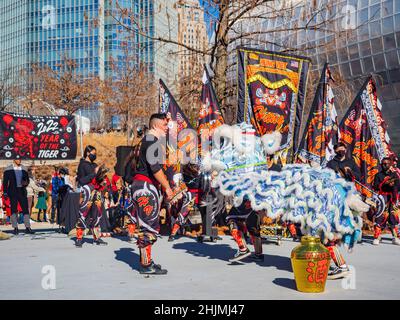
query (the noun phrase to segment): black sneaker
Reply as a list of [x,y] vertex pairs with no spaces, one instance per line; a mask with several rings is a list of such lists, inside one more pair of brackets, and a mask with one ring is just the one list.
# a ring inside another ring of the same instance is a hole
[[234,257],[230,259],[229,258],[229,262],[234,262],[239,261],[251,255],[251,252],[247,247],[246,250],[242,251],[243,250],[238,250]]
[[140,266],[139,272],[141,273],[139,274],[144,274],[151,275],[149,274],[156,275],[163,275],[167,274],[167,270],[166,269],[162,269],[160,265],[154,264],[154,262],[152,262],[149,266],[145,267],[144,266]]
[[100,238],[96,240],[93,242],[97,245],[102,245],[104,246],[109,244]]
[[168,242],[172,242],[176,239],[174,235],[170,235],[168,238]]
[[350,272],[348,268],[345,268],[335,267],[333,270],[328,272],[328,274],[327,279],[329,280],[340,279],[345,277],[350,274]]
[[13,234],[16,235],[20,234],[19,233],[19,232],[18,228],[14,228]]
[[28,226],[25,230],[25,233],[28,234],[34,234],[35,232],[29,227]]
[[256,262],[263,262],[264,260],[264,254],[254,254],[250,256],[251,259]]
[[75,244],[76,247],[78,248],[82,248],[83,242],[83,240],[81,239],[76,239]]

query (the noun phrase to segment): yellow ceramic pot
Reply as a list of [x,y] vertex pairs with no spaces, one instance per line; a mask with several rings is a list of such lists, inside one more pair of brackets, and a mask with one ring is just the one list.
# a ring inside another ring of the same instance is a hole
[[295,279],[297,290],[302,292],[317,293],[324,291],[330,263],[330,254],[328,250],[321,242],[319,237],[303,236],[301,240],[301,244],[294,248],[291,254],[291,261]]

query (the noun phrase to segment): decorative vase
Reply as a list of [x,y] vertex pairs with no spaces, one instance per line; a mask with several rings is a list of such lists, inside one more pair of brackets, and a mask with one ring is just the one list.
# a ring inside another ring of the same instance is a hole
[[328,250],[321,242],[319,237],[303,236],[301,239],[301,244],[294,248],[291,253],[291,260],[296,286],[298,291],[310,293],[315,293],[324,292],[330,263],[330,254]]

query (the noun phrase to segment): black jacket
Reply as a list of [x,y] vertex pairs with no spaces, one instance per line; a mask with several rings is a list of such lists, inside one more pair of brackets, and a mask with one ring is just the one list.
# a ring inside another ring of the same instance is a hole
[[[10,195],[16,194],[17,190],[17,182],[15,172],[12,164],[5,169],[3,176],[3,192],[6,194],[10,197]],[[25,167],[23,165],[22,168],[22,184],[26,186],[22,188],[26,194],[26,187],[29,183],[29,178],[28,173]]]
[[[375,175],[374,180],[374,187],[379,193],[380,194],[386,195],[390,197],[390,199],[394,201],[397,197],[396,196],[400,188],[400,181],[399,177],[396,172],[389,172],[387,173],[381,170],[378,174]],[[393,186],[386,184],[382,183],[387,179],[393,180],[394,184]]]
[[78,186],[83,186],[89,184],[96,176],[95,170],[97,166],[97,164],[91,162],[84,159],[81,159],[78,167],[77,178]]
[[[333,170],[338,173],[341,169],[343,172],[345,167],[349,167],[351,170],[355,180],[360,181],[361,177],[361,173],[359,169],[356,165],[354,161],[351,159],[346,158],[346,159],[342,161],[335,157],[327,163],[327,167]],[[352,181],[352,177],[348,176],[343,177],[348,181]]]

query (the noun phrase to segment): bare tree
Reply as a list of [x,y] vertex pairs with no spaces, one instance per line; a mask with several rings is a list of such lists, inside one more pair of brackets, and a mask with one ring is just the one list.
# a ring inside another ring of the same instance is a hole
[[15,92],[15,83],[13,82],[12,75],[12,70],[11,68],[7,68],[0,76],[0,111],[4,110],[14,102]]
[[[317,44],[298,46],[298,41],[287,35],[303,30],[309,30],[315,32],[332,32],[337,21],[337,12],[336,7],[339,0],[325,1],[310,1],[306,6],[303,1],[286,1],[264,0],[206,0],[206,14],[211,15],[211,21],[215,26],[214,35],[210,44],[206,50],[201,50],[177,39],[149,35],[143,27],[135,14],[130,9],[119,7],[119,11],[108,12],[112,17],[129,32],[158,41],[175,44],[177,48],[176,54],[182,54],[185,50],[205,56],[209,59],[211,68],[214,73],[213,83],[223,111],[227,111],[235,106],[235,101],[229,98],[234,97],[236,90],[231,83],[226,83],[227,74],[234,73],[236,61],[228,61],[233,54],[236,47],[241,44],[273,45],[277,51],[296,52],[303,52],[313,47],[321,46],[326,44]],[[273,28],[254,28],[267,21],[279,21]],[[336,32],[334,37],[345,36],[343,32]],[[292,17],[298,15],[298,19],[294,23]],[[185,0],[179,0],[176,4],[183,4]],[[300,7],[300,12],[295,11]],[[277,39],[284,39],[278,42]]]
[[57,109],[65,110],[68,114],[72,114],[82,108],[94,107],[99,93],[99,80],[95,77],[84,77],[77,72],[77,65],[74,59],[64,56],[61,63],[53,69],[46,65],[34,64],[31,69],[32,79],[31,93],[36,99],[40,99],[52,105]]
[[106,119],[111,120],[111,115],[119,115],[123,129],[129,131],[140,124],[156,109],[157,93],[157,87],[153,76],[149,74],[147,66],[142,64],[138,64],[135,56],[130,52],[128,44],[122,48],[124,52],[122,59],[116,61],[111,58],[111,72],[101,85],[99,100],[102,104]]

